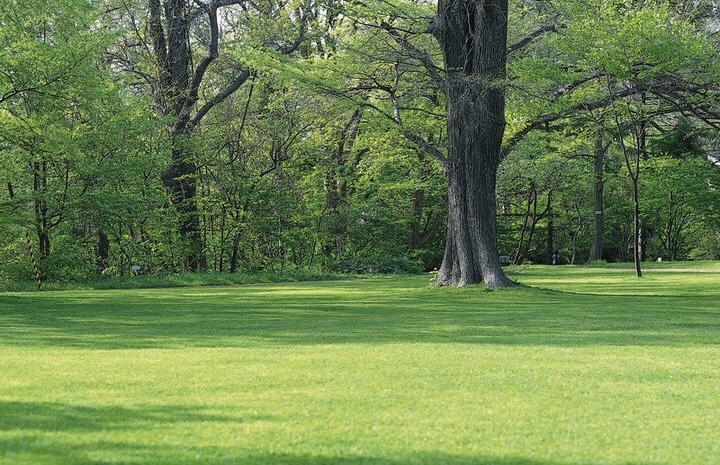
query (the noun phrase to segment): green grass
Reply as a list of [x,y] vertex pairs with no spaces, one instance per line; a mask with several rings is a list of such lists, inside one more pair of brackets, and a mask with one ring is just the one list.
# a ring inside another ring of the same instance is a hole
[[0,464],[144,464],[167,465],[236,464],[356,465],[473,464],[525,465],[608,464],[619,465],[720,464],[720,266],[707,262],[702,272],[650,270],[639,280],[631,270],[560,266],[508,268],[511,275],[530,287],[490,292],[480,289],[429,289],[427,277],[381,278],[345,281],[137,290],[87,290],[0,294]]

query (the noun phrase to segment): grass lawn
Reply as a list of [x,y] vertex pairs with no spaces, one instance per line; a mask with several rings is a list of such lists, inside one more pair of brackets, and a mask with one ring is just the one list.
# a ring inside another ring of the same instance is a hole
[[702,267],[648,267],[644,278],[636,279],[631,268],[521,267],[508,269],[512,277],[531,287],[488,292],[481,289],[430,289],[428,277],[380,278],[348,281],[163,289],[0,293],[0,465],[94,464],[192,465],[211,464],[386,465],[442,464],[555,465],[699,465],[720,464],[720,265],[707,262]]

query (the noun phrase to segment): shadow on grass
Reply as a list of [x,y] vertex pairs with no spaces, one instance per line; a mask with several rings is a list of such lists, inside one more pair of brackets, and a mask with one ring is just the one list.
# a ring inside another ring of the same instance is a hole
[[[99,443],[88,449],[78,448],[59,451],[51,446],[31,443],[28,447],[23,448],[23,453],[44,459],[48,463],[67,465],[102,465],[106,464],[141,465],[329,465],[570,465],[566,462],[538,460],[520,457],[505,457],[461,455],[454,455],[437,452],[398,453],[392,458],[372,455],[364,456],[351,454],[336,456],[267,453],[263,454],[218,448],[154,447],[139,447],[135,444],[125,444],[113,442]],[[0,448],[7,448],[28,438],[20,438],[14,442],[0,440]],[[616,465],[662,465],[659,463],[641,462],[623,462]],[[112,454],[112,459],[108,460],[90,458],[98,453]],[[34,462],[20,461],[13,465],[27,465]],[[572,465],[590,465],[592,462],[580,462]],[[169,457],[165,459],[157,457]]]
[[[361,455],[339,451],[337,455],[278,453],[245,449],[239,446],[192,446],[186,438],[172,437],[171,425],[182,422],[243,422],[266,420],[254,417],[230,417],[223,415],[207,415],[196,409],[173,406],[133,409],[109,407],[85,407],[56,403],[34,403],[6,402],[0,404],[0,463],[13,463],[19,465],[45,463],[76,465],[99,465],[103,464],[204,465],[270,464],[275,465],[435,465],[439,464],[470,465],[562,465],[565,463],[520,457],[506,457],[483,455],[461,455],[430,451],[388,451],[380,455]],[[114,431],[133,428],[137,433],[134,441],[118,441]],[[137,425],[149,425],[145,436]],[[155,433],[158,429],[166,432],[159,436]],[[283,451],[284,444],[277,444],[278,450]],[[623,465],[653,465],[648,463]]]
[[257,346],[346,343],[462,343],[569,346],[604,345],[654,345],[683,346],[695,344],[718,344],[720,340],[720,306],[715,295],[701,295],[692,297],[584,295],[525,288],[486,293],[481,290],[431,289],[404,287],[389,281],[354,281],[284,285],[148,290],[53,292],[0,295],[0,344],[31,347],[48,346],[105,349]]
[[222,422],[243,423],[255,421],[272,421],[271,416],[254,414],[243,416],[219,415],[205,413],[201,407],[171,406],[144,406],[132,409],[124,406],[114,406],[92,407],[60,403],[38,402],[0,402],[0,432],[19,430],[41,432],[74,432],[83,433],[115,430],[136,429],[139,424],[157,424],[164,425],[183,422]]

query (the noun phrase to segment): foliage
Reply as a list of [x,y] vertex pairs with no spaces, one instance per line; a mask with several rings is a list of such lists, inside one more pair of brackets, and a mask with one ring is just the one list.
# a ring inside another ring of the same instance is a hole
[[[696,244],[702,243],[701,237],[713,232],[715,215],[711,206],[720,202],[717,191],[708,189],[708,172],[706,163],[699,159],[680,160],[668,157],[657,157],[648,161],[645,170],[653,179],[644,183],[643,190],[643,210],[644,222],[651,233],[650,255],[671,260],[682,260],[688,258],[692,250],[698,248]],[[695,258],[700,255],[695,251]]]
[[[442,53],[426,27],[436,14],[436,5],[426,1],[314,2],[259,2],[245,7],[222,1],[218,55],[204,73],[193,109],[212,107],[182,139],[169,137],[174,119],[163,115],[159,65],[153,51],[145,1],[9,0],[0,6],[0,77],[0,280],[27,282],[34,278],[26,234],[45,281],[127,279],[136,273],[160,275],[184,270],[187,241],[162,179],[174,150],[182,149],[197,169],[184,180],[194,187],[203,264],[212,272],[267,272],[368,269],[409,271],[437,269],[443,256],[448,207],[442,159],[447,153]],[[579,1],[543,2],[511,1],[507,82],[507,124],[498,187],[500,249],[517,261],[547,262],[554,248],[566,262],[581,263],[588,255],[593,228],[593,143],[598,132],[608,146],[603,163],[605,260],[613,262],[631,258],[632,187],[622,157],[622,142],[629,148],[632,134],[644,136],[645,148],[627,154],[640,157],[639,210],[645,233],[645,258],[719,258],[718,169],[704,166],[705,158],[718,155],[718,50],[711,2],[671,2]],[[211,37],[206,15],[197,15],[190,29],[191,66],[201,63]],[[248,80],[219,102],[213,98],[240,75]],[[667,227],[680,216],[682,227]]]
[[416,260],[412,260],[407,257],[377,257],[369,258],[361,256],[341,259],[332,265],[332,269],[340,273],[357,274],[420,274],[423,270],[423,266],[422,262]]

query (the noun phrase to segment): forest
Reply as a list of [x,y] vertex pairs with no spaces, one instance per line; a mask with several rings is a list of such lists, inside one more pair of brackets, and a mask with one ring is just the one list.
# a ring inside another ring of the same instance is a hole
[[[708,0],[511,0],[500,13],[487,7],[494,2],[471,0],[3,0],[0,11],[0,281],[54,281],[188,271],[213,272],[315,270],[342,272],[420,272],[440,269],[465,220],[448,183],[455,182],[451,152],[467,136],[461,129],[474,120],[480,140],[498,139],[492,169],[475,167],[471,170],[493,194],[491,215],[496,221],[491,252],[509,263],[635,262],[639,275],[641,261],[720,259],[720,3]],[[481,74],[492,52],[503,49],[497,69]],[[455,45],[473,51],[455,64],[449,51]],[[488,102],[502,97],[505,112],[492,116]]]

